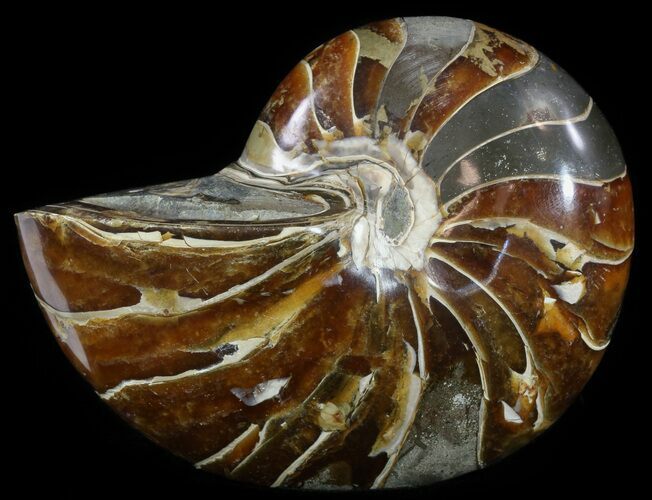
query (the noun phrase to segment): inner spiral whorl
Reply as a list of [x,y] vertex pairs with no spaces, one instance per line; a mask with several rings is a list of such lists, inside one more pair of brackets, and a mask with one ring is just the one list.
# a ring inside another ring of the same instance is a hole
[[353,261],[358,268],[365,267],[375,271],[381,269],[399,270],[422,269],[425,250],[440,221],[435,185],[420,167],[403,143],[390,136],[382,141],[357,138],[355,151],[348,143],[346,156],[364,158],[346,170],[350,180],[349,185],[360,214],[353,224],[350,238]]

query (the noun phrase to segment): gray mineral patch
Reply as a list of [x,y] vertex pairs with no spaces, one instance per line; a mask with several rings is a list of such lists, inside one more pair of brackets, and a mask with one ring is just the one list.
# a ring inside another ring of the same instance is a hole
[[463,380],[461,376],[463,371],[460,365],[450,379],[434,381],[424,395],[414,424],[397,462],[386,482],[385,487],[403,487],[429,484],[456,476],[477,469],[477,440],[479,425],[479,416],[482,388]]

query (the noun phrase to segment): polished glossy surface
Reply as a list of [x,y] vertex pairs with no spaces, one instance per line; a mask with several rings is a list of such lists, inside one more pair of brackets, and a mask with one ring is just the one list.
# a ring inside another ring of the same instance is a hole
[[626,284],[634,236],[631,189],[618,143],[595,103],[563,70],[525,43],[472,21],[438,17],[394,19],[351,30],[317,48],[295,67],[276,89],[255,125],[240,159],[210,177],[97,196],[32,210],[16,215],[25,262],[37,299],[62,348],[107,404],[151,439],[205,470],[264,485],[315,488],[416,486],[459,475],[504,457],[547,428],[571,403],[596,368],[609,341]]

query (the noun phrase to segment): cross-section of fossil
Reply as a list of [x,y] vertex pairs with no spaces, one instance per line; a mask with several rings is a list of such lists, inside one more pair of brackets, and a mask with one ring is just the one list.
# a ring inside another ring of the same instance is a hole
[[527,44],[476,22],[435,17],[384,20],[340,35],[307,55],[278,86],[255,124],[240,159],[210,177],[96,196],[32,210],[16,215],[25,262],[39,304],[64,351],[109,406],[154,441],[206,470],[265,485],[315,488],[419,485],[455,476],[501,458],[533,438],[561,415],[594,371],[609,340],[626,284],[633,238],[631,189],[617,141],[593,100],[562,70]]

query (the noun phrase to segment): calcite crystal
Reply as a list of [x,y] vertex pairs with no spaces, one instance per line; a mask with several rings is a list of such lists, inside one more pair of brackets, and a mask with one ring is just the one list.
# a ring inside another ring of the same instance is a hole
[[367,488],[421,485],[459,475],[501,458],[531,440],[559,417],[592,374],[608,344],[626,284],[633,241],[632,191],[616,138],[592,99],[561,69],[529,45],[481,24],[452,18],[431,17],[383,20],[342,34],[308,54],[281,83],[259,116],[240,159],[210,177],[97,196],[27,211],[17,215],[24,260],[38,302],[64,352],[107,404],[152,440],[204,470],[263,485],[314,488],[344,487]]

